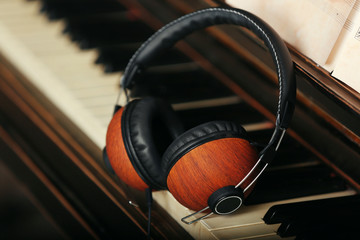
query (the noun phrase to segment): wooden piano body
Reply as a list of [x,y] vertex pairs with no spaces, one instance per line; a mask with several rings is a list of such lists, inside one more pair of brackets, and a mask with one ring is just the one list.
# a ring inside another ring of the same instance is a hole
[[[41,1],[0,0],[0,6],[7,7],[7,11],[0,10],[0,137],[1,159],[33,195],[37,206],[45,211],[54,224],[58,226],[64,236],[75,239],[140,238],[145,235],[147,223],[147,210],[144,194],[128,187],[107,171],[102,159],[102,149],[104,145],[106,126],[111,117],[112,109],[117,97],[121,66],[114,73],[104,74],[99,66],[91,65],[98,55],[95,50],[88,50],[93,42],[85,42],[73,37],[85,51],[78,50],[78,46],[61,35],[64,21],[49,22],[44,15],[37,16]],[[166,191],[154,192],[155,203],[152,212],[152,238],[160,239],[282,239],[276,234],[279,224],[267,225],[262,219],[269,208],[277,204],[354,195],[360,190],[360,133],[359,128],[360,94],[331,77],[329,73],[289,46],[295,64],[298,89],[298,103],[289,133],[277,161],[266,176],[259,181],[259,190],[250,201],[248,205],[229,217],[214,216],[192,225],[184,225],[179,219],[192,212],[182,206]],[[193,69],[200,78],[186,78],[193,70],[181,70],[179,74],[165,68],[149,73],[149,83],[142,83],[134,91],[135,97],[151,93],[166,97],[189,126],[205,120],[213,114],[241,122],[255,138],[266,139],[273,125],[277,91],[276,79],[270,59],[263,44],[246,31],[229,27],[215,27],[191,36],[176,46],[187,59],[178,66]],[[119,9],[113,12],[125,12],[154,30],[166,23],[186,13],[205,7],[223,5],[222,1],[128,0],[118,0]],[[326,180],[321,184],[310,174],[317,174],[311,166],[319,167]],[[169,87],[163,78],[157,79],[162,71],[175,80]],[[73,24],[67,18],[67,31],[82,21],[73,16]],[[105,55],[110,46],[100,44],[99,51]],[[301,182],[291,179],[292,172],[300,175]],[[111,71],[112,64],[103,62],[106,71]],[[56,14],[48,10],[48,15],[53,18]],[[296,172],[296,166],[301,169],[313,169]],[[176,73],[186,79],[176,79]],[[30,20],[32,15],[39,20]],[[286,181],[295,186],[286,186]],[[52,28],[49,33],[44,28]]]

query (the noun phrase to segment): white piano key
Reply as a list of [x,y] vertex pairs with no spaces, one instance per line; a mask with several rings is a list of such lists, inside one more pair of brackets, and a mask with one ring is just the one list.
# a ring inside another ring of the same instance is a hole
[[101,85],[103,86],[88,88],[86,88],[75,90],[73,92],[76,97],[80,99],[85,98],[99,97],[100,96],[115,94],[116,95],[118,94],[119,90],[116,86],[105,85]]
[[87,109],[88,108],[102,106],[106,106],[110,104],[112,105],[116,102],[117,94],[112,94],[114,95],[109,94],[105,96],[98,96],[91,98],[85,98],[81,99],[81,101]]
[[[63,78],[69,88],[70,89],[74,91],[77,89],[81,89],[88,88],[106,86],[104,85],[114,86],[118,89],[119,89],[120,77],[120,75],[116,76],[115,75],[111,76],[98,76],[98,74],[75,74],[71,76],[67,76]],[[98,81],[98,78],[101,78],[105,80],[103,81]]]
[[[76,62],[79,57],[75,57],[75,63],[72,63],[72,59],[62,57],[62,61],[67,62],[68,67],[60,67],[53,65],[50,67],[46,64],[49,62],[57,62],[54,56],[52,61],[48,58],[38,58],[32,49],[26,46],[25,38],[18,38],[13,33],[17,29],[13,29],[0,20],[0,50],[13,65],[17,67],[19,71],[23,73],[34,85],[68,117],[101,148],[104,146],[104,142],[106,129],[103,124],[98,121],[90,110],[85,107],[83,103],[76,99],[66,84],[57,74],[63,68],[70,68],[75,65],[83,67],[77,69],[81,72],[85,69],[91,69],[92,63],[89,59],[95,54],[83,54],[83,58],[87,60],[88,66],[87,68],[82,63]],[[17,9],[21,9],[21,16],[25,10],[28,9],[30,13],[34,13],[34,17],[37,17],[36,12],[32,8],[22,8],[17,6],[15,2],[8,4],[10,10],[4,8],[5,4],[1,4],[0,12],[13,11]],[[116,99],[116,96],[111,96],[108,101],[112,106]],[[46,39],[46,31],[41,31],[42,37]],[[58,38],[57,41],[67,41],[67,39],[62,38]],[[47,33],[51,36],[54,34],[51,30]]]
[[0,12],[0,16],[12,16],[16,15],[17,16],[21,16],[33,13],[34,14],[38,13],[38,11],[40,4],[39,2],[28,3],[24,0],[4,0],[0,1],[0,7],[1,11]]
[[[73,74],[73,72],[81,72],[87,70],[89,70],[89,68],[94,62],[96,58],[96,52],[94,51],[84,51],[80,52],[75,52],[60,54],[55,57],[53,56],[43,56],[39,58],[46,62],[49,67],[54,69],[59,75],[60,76],[67,74]],[[96,66],[92,67],[96,68]]]

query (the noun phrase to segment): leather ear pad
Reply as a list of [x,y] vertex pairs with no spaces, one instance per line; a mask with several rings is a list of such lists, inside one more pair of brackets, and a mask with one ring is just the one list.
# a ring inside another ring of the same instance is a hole
[[126,149],[133,166],[141,178],[153,189],[164,189],[163,180],[163,174],[161,168],[161,156],[170,143],[182,133],[184,132],[184,128],[169,104],[167,104],[162,100],[148,97],[140,100],[135,100],[126,105],[121,122],[123,137]]
[[211,121],[213,122],[208,122],[195,127],[187,131],[181,135],[168,147],[163,156],[162,165],[162,169],[164,172],[165,179],[164,177],[165,183],[167,176],[171,169],[180,158],[188,152],[194,148],[209,141],[222,138],[230,137],[234,137],[246,139],[246,133],[245,129],[241,126],[231,122],[227,121]]

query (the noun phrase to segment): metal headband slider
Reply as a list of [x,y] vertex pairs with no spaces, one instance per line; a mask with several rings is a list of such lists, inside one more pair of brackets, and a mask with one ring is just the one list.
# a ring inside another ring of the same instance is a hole
[[[274,137],[278,137],[275,139],[274,140],[278,142],[275,142],[271,145],[275,146],[275,151],[277,151],[282,141],[285,134],[286,130],[285,128],[280,128],[279,126],[279,129],[277,133],[277,136],[274,136],[275,134],[274,132],[273,138]],[[271,143],[271,140],[270,141]]]
[[186,216],[181,219],[182,222],[189,225],[196,222],[201,220],[213,214],[213,212],[211,212],[201,217],[195,219],[191,221],[189,221],[185,220],[204,211],[210,208],[209,207],[209,206],[206,207],[202,209],[203,210],[198,211]]

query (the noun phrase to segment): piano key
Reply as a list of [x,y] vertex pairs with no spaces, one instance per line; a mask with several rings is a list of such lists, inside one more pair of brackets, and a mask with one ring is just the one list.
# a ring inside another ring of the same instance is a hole
[[223,216],[218,215],[214,215],[205,219],[201,220],[202,225],[209,231],[219,239],[248,239],[257,238],[261,239],[261,237],[266,236],[272,239],[278,239],[276,232],[280,224],[266,225],[262,219],[268,209],[272,206],[278,204],[285,203],[309,201],[309,200],[331,198],[339,196],[353,195],[356,192],[352,190],[344,190],[346,191],[325,194],[315,195],[306,197],[296,198],[275,202],[270,202],[241,207],[235,214]]
[[95,62],[97,64],[103,64],[113,62],[117,62],[117,63],[122,65],[126,65],[131,57],[135,52],[141,45],[141,41],[140,43],[120,44],[112,45],[104,47],[99,47],[98,50],[99,54]]
[[[68,42],[70,50],[64,52],[62,57],[60,53],[60,60],[56,60],[57,57],[55,53],[51,57],[47,55],[37,54],[33,44],[27,42],[28,38],[17,37],[13,32],[17,33],[16,28],[22,24],[26,25],[29,20],[26,18],[18,18],[15,24],[5,24],[9,22],[1,21],[0,26],[1,37],[0,40],[0,48],[3,55],[11,62],[38,88],[76,124],[91,137],[94,141],[100,145],[104,145],[104,135],[106,131],[106,123],[97,121],[91,108],[85,109],[83,104],[71,91],[71,85],[78,80],[82,83],[75,83],[76,87],[96,85],[100,86],[103,84],[107,85],[107,80],[113,83],[119,81],[120,75],[104,75],[100,67],[91,67],[97,53],[85,52],[81,52],[77,49],[73,48],[73,44],[65,38],[54,37],[54,31],[46,28],[52,25],[42,21],[46,18],[40,17],[41,20],[36,23],[44,29],[40,31],[34,31],[34,36],[30,39],[36,39],[35,35],[38,34],[38,39],[47,39],[51,38],[52,44],[44,44],[44,53],[48,47],[62,45],[62,41]],[[36,5],[35,7],[26,2],[22,11],[27,11],[27,15],[37,16]],[[112,109],[118,93],[115,95],[107,94],[109,112],[112,113]],[[9,3],[10,10],[21,9],[21,5],[23,1],[15,0]],[[79,62],[79,57],[63,57],[71,53],[82,55],[88,65]],[[54,62],[60,62],[67,65],[57,66]],[[107,124],[111,118],[111,114],[109,114]],[[7,8],[1,8],[5,13]],[[63,70],[68,68],[68,72]],[[82,119],[86,119],[85,123]]]
[[68,17],[70,17],[88,14],[105,13],[124,10],[126,9],[123,6],[112,0],[75,0],[77,1],[71,0],[43,0],[40,11],[47,14],[48,18],[52,20]]
[[[226,108],[230,110],[236,106],[241,109],[244,109],[244,105],[248,107],[242,100],[239,96],[236,95],[230,96],[218,98],[207,99],[203,100],[186,102],[176,103],[172,104],[173,109],[177,112],[178,117],[181,119],[185,127],[186,128],[190,128],[205,122],[214,120],[214,116],[220,116],[215,119],[229,120],[234,121],[234,119],[229,117],[229,113],[227,116],[222,115],[223,111],[219,112],[215,110]],[[241,124],[248,133],[255,131],[262,131],[274,128],[274,124],[260,116],[256,112],[257,117],[253,116],[255,112],[253,111],[248,113],[252,116],[253,121],[242,121]],[[187,117],[186,112],[196,110],[196,114],[192,115],[191,117]],[[202,118],[204,113],[208,118]],[[211,118],[209,112],[212,112]]]
[[355,196],[342,197],[330,199],[326,199],[297,203],[278,205],[271,207],[265,215],[263,220],[268,224],[281,223],[281,224],[278,230],[278,235],[285,237],[301,235],[306,233],[317,232],[326,229],[334,229],[334,232],[338,231],[345,226],[350,229],[354,220],[360,213],[360,195],[353,195]]
[[196,70],[191,69],[175,73],[165,74],[161,72],[148,72],[142,76],[142,81],[138,81],[136,85],[132,88],[131,95],[133,97],[142,97],[151,95],[152,96],[163,98],[172,103],[176,103],[188,101],[194,101],[202,99],[223,97],[233,95],[232,91],[223,85],[211,75],[199,69]]
[[285,220],[289,218],[295,218],[299,216],[321,215],[325,214],[326,216],[331,215],[335,212],[341,212],[341,209],[346,208],[351,208],[353,207],[358,210],[360,207],[360,195],[355,195],[353,196],[349,196],[329,199],[317,200],[306,202],[295,203],[280,205],[276,205],[271,207],[267,212],[264,217],[265,223],[269,224],[280,223]]
[[66,20],[66,25],[64,29],[65,32],[71,35],[71,40],[78,42],[80,49],[86,49],[122,43],[131,43],[144,41],[155,31],[142,22],[137,20],[128,12],[124,11],[109,14],[96,15],[78,19],[79,18],[71,18]]
[[[285,136],[281,145],[283,151],[278,152],[276,156],[276,160],[271,163],[272,170],[273,169],[278,169],[283,167],[281,166],[291,165],[289,166],[298,167],[303,167],[316,165],[320,162],[319,161],[311,152],[306,149],[294,139],[288,136]],[[306,161],[303,160],[306,159]]]
[[[179,110],[177,112],[179,117],[183,120],[185,127],[189,128],[198,125],[202,123],[207,122],[214,120],[223,120],[232,121],[240,125],[257,122],[261,122],[265,121],[265,118],[253,109],[243,102],[238,97],[238,101],[228,102],[223,105],[217,105],[213,106],[201,107],[195,109],[191,109]],[[227,98],[231,99],[231,95]],[[245,112],[247,114],[241,114]]]
[[[290,135],[285,135],[281,144],[281,151],[277,152],[276,157],[271,163],[270,166],[271,169],[291,168],[296,167],[301,167],[317,165],[320,161],[310,151],[305,148],[298,142],[294,139],[289,136]],[[260,131],[253,131],[248,134],[250,139],[256,142],[261,145],[263,145],[267,143],[271,137],[272,133],[273,133],[272,128],[268,130]]]
[[74,90],[73,93],[80,99],[91,98],[104,95],[113,94],[117,95],[119,91],[119,88],[115,85],[117,84],[102,84],[102,85],[94,87],[92,87],[86,86],[86,87]]
[[[222,98],[217,98],[201,100],[197,101],[187,102],[172,104],[173,109],[176,111],[188,110],[192,109],[203,108],[220,106],[224,106],[230,104],[237,104],[241,102],[242,102],[242,100],[239,96],[235,95],[234,96],[230,96]],[[273,124],[270,125],[273,126]]]
[[[0,9],[4,9],[6,11],[0,11],[0,16],[3,22],[9,20],[9,22],[6,22],[11,24],[13,22],[18,23],[20,22],[25,23],[28,22],[24,20],[32,20],[36,21],[36,18],[30,18],[30,16],[36,14],[37,12],[38,7],[38,3],[32,3],[26,4],[25,2],[14,0],[15,1],[11,1],[5,0],[7,1],[0,1]],[[22,16],[24,16],[24,19],[22,19]]]
[[[114,46],[110,45],[111,46],[101,47],[99,49],[99,55],[95,63],[104,64],[106,73],[107,72],[123,71],[125,68],[128,62],[140,45],[138,42],[134,44],[118,44]],[[166,64],[168,65],[178,63],[183,63],[190,62],[190,60],[178,51],[174,50],[168,51],[160,57],[156,59],[155,58],[151,65],[161,65]]]
[[[358,228],[358,224],[355,223],[354,220],[358,215],[359,211],[357,214],[352,215],[350,219],[349,218],[341,219],[343,218],[333,220],[329,218],[325,219],[315,219],[308,217],[308,219],[303,219],[286,221],[282,223],[277,231],[277,235],[283,238],[286,237],[291,237],[300,236],[309,238],[310,234],[315,234],[323,239],[356,239],[353,237],[355,236],[358,238],[360,231]],[[345,238],[345,233],[347,234],[347,238]],[[335,214],[334,217],[338,217]],[[349,236],[353,236],[350,238],[348,238]],[[306,220],[310,219],[310,221]]]
[[245,204],[249,205],[266,202],[270,202],[293,198],[320,194],[340,191],[347,190],[347,183],[341,178],[334,175],[326,166],[318,164],[320,165],[292,168],[288,168],[264,172],[258,182],[256,187],[250,196],[246,199]]
[[307,231],[298,235],[295,239],[298,240],[316,240],[321,239],[336,240],[341,239],[352,240],[356,240],[359,238],[360,230],[359,232],[359,227],[357,221],[353,221],[351,222],[341,223],[335,224],[337,225],[330,224],[326,226],[309,229],[311,231]]
[[[106,75],[97,71],[94,72],[88,73],[74,73],[74,75],[65,77],[67,78],[63,81],[65,81],[70,90],[76,92],[77,90],[82,91],[82,89],[93,88],[95,88],[103,86],[110,86],[115,88],[119,90],[120,82],[120,76],[118,75],[112,75],[106,74]],[[100,82],[99,79],[103,79]]]

